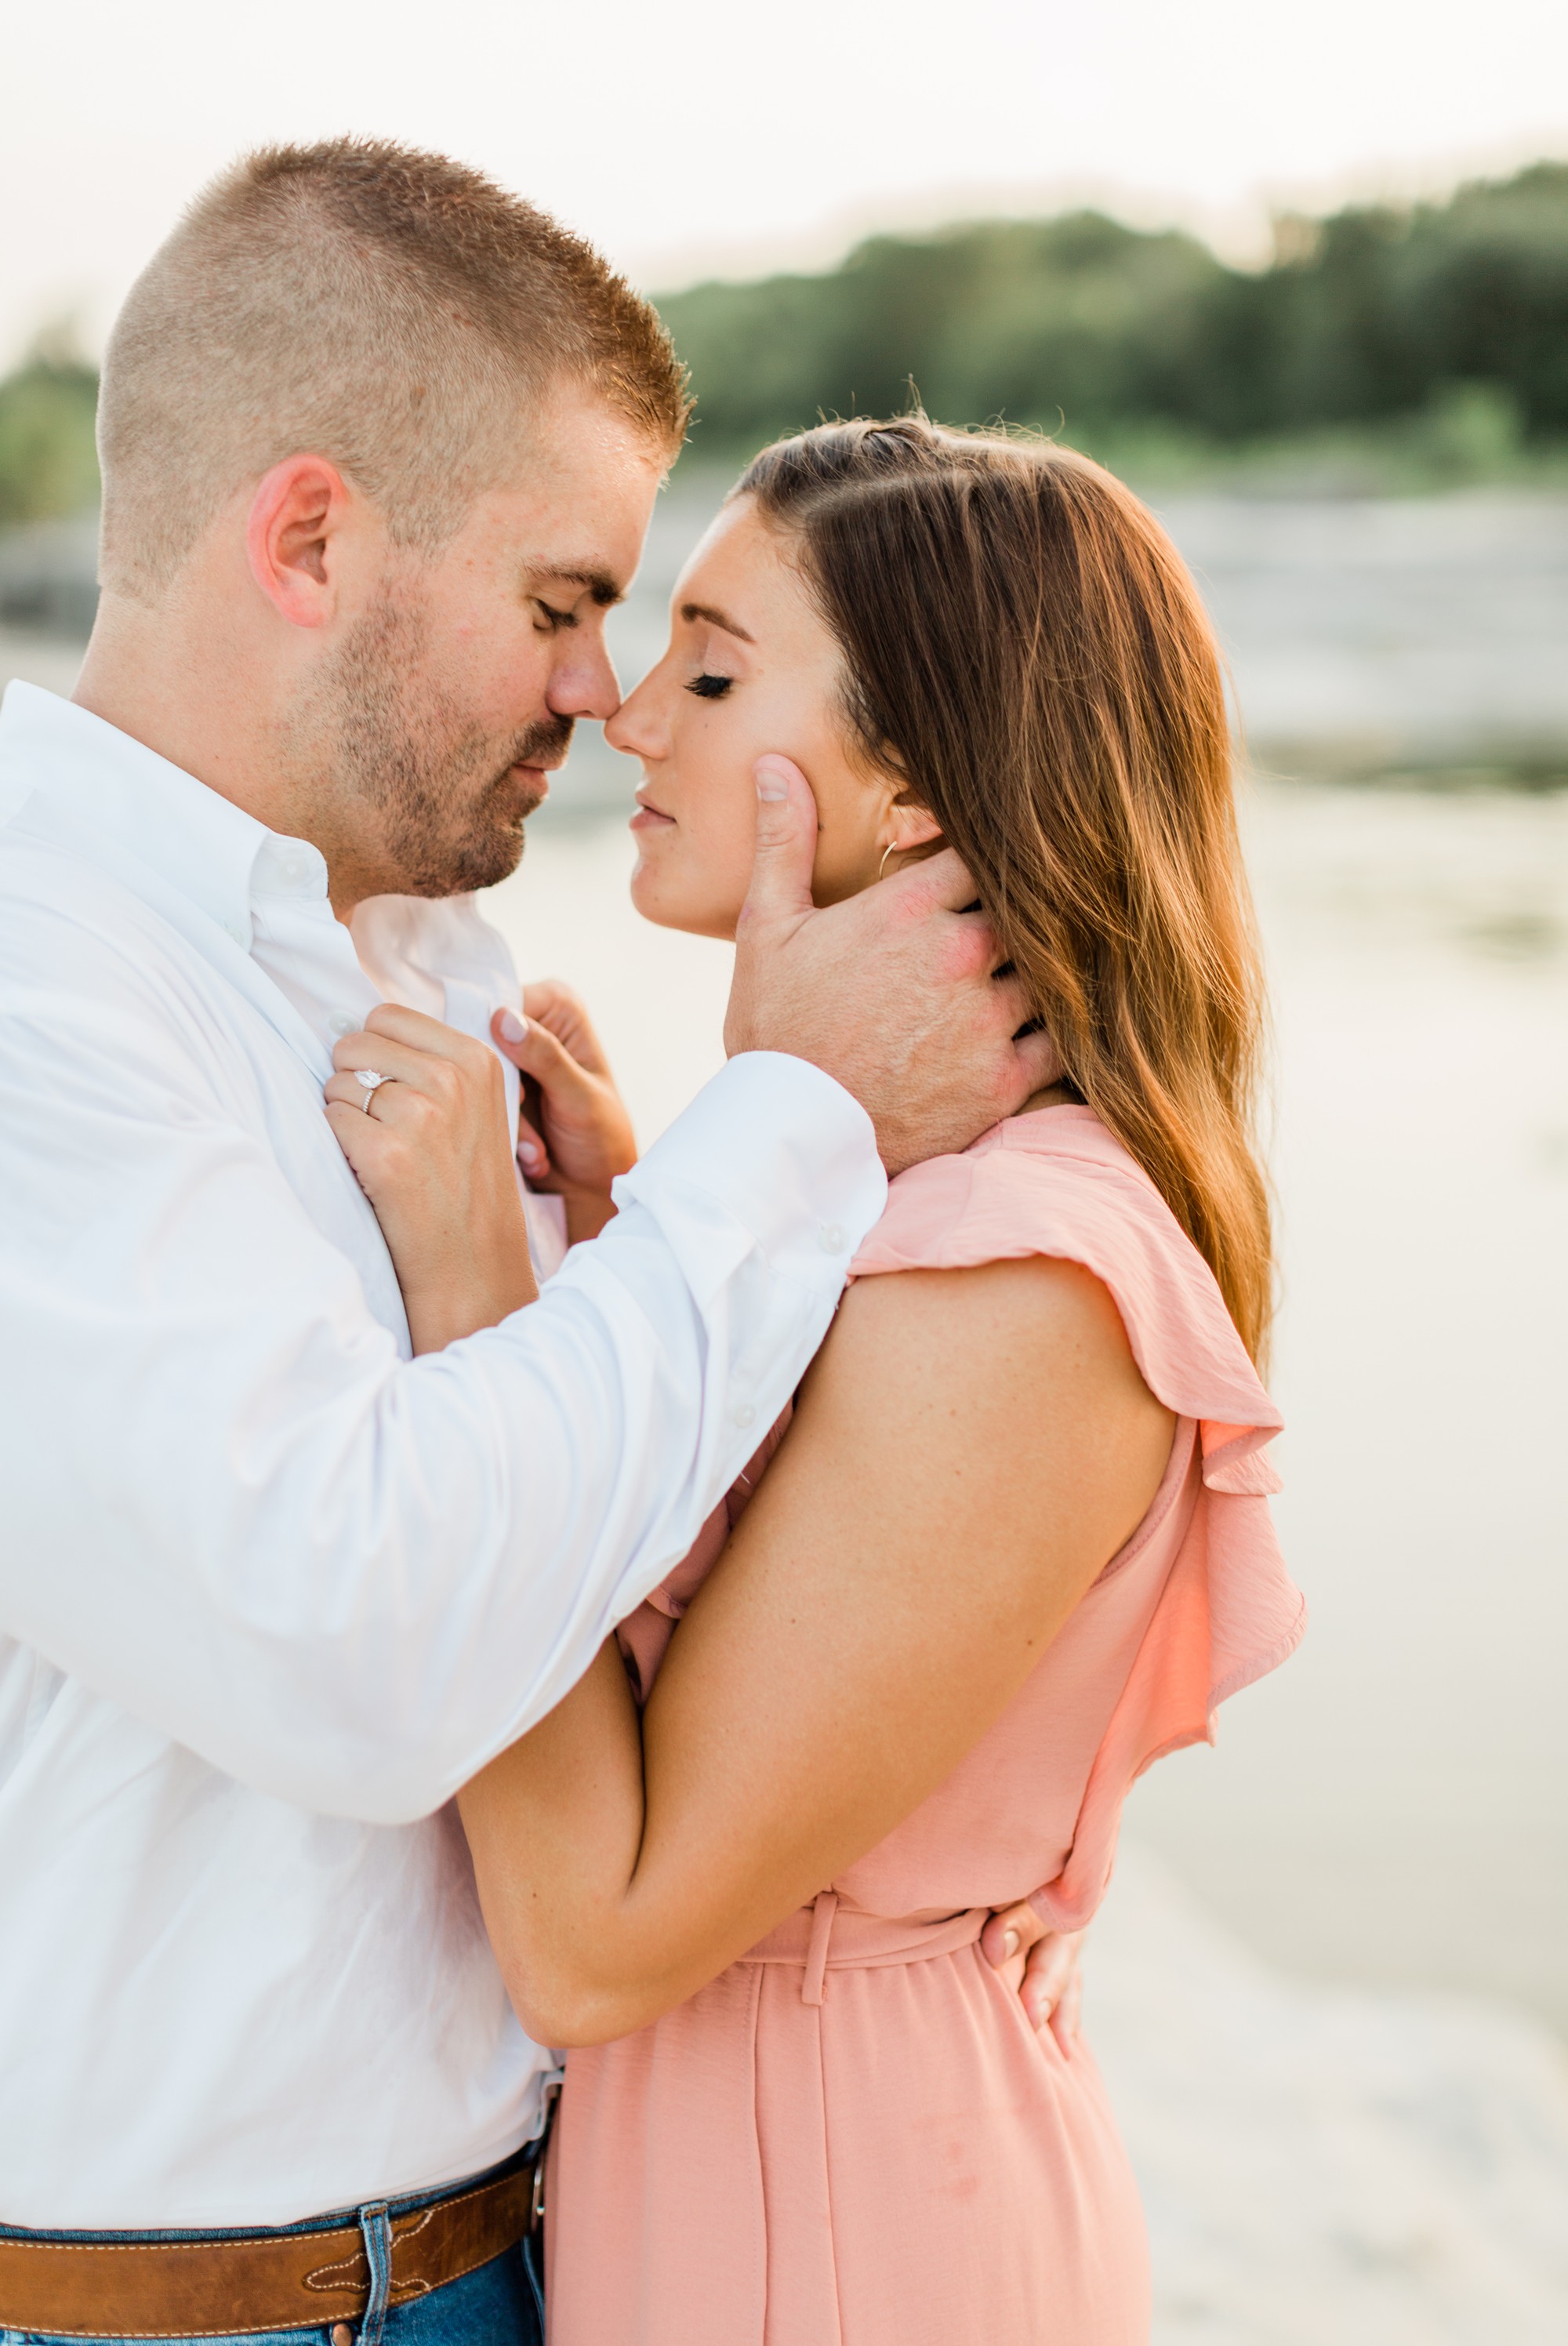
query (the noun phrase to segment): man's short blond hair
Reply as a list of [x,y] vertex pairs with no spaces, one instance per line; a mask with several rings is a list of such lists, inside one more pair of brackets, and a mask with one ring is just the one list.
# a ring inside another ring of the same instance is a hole
[[586,243],[468,167],[387,143],[344,139],[307,147],[273,147],[244,157],[199,198],[135,283],[113,331],[102,377],[98,432],[104,489],[102,576],[107,587],[147,600],[159,595],[216,512],[239,489],[290,454],[326,456],[379,506],[396,541],[433,550],[518,458],[532,407],[556,383],[575,382],[595,391],[673,458],[683,437],[689,406],[684,374],[656,312]]

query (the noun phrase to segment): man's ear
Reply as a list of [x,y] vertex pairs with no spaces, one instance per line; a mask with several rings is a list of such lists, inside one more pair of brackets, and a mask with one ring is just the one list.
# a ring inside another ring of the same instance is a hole
[[290,625],[321,627],[333,616],[337,598],[337,543],[351,505],[351,493],[336,467],[320,456],[299,454],[285,459],[264,474],[254,494],[247,524],[247,553],[252,575],[262,593]]

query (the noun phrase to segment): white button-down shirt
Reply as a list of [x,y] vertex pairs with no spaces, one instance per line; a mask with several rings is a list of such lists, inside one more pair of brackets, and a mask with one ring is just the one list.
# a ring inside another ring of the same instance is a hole
[[[0,723],[0,2222],[95,2229],[275,2223],[465,2176],[531,2137],[548,2057],[522,2035],[488,1953],[453,1791],[563,1696],[608,1633],[683,1553],[826,1332],[850,1255],[886,1193],[864,1113],[821,1073],[787,1056],[736,1059],[617,1188],[620,1214],[599,1240],[573,1251],[534,1308],[438,1355],[411,1361],[401,1295],[377,1224],[321,1114],[332,1034],[360,1024],[377,990],[327,902],[322,862],[83,709],[13,683]],[[515,980],[473,905],[382,902],[362,914],[361,958],[389,989],[479,1033]]]

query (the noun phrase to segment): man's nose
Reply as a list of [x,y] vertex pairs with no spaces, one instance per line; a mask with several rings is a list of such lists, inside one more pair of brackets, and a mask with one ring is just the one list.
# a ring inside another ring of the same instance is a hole
[[621,698],[617,676],[607,648],[601,643],[594,647],[577,646],[554,668],[546,697],[551,710],[562,717],[606,719],[613,716],[620,705]]

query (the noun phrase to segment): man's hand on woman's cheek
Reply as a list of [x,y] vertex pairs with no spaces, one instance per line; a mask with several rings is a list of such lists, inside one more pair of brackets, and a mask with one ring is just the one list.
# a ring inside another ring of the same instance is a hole
[[929,1157],[962,1149],[1061,1074],[1060,1061],[1046,1036],[1033,1030],[1024,991],[976,905],[973,879],[950,849],[826,909],[816,909],[810,893],[819,821],[808,779],[789,759],[769,754],[754,769],[759,794],[756,865],[737,933],[737,955],[725,1032],[727,1050],[789,1052],[820,1067],[856,1096],[871,1118],[883,1163],[891,1175]]

